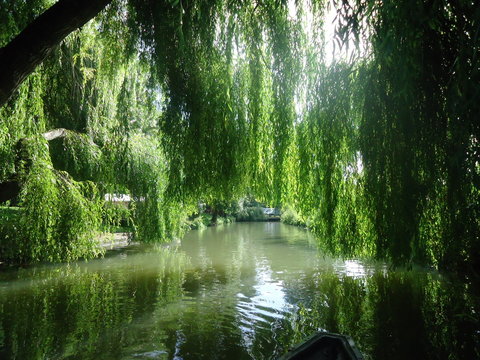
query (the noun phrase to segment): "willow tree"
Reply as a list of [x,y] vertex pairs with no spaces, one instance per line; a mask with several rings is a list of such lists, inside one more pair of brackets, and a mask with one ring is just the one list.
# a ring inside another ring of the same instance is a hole
[[354,1],[349,9],[345,6],[339,9],[346,25],[344,29],[359,36],[368,35],[372,51],[371,61],[362,66],[359,79],[362,84],[361,98],[362,114],[360,125],[359,147],[363,157],[368,207],[371,212],[380,252],[404,261],[412,259],[431,262],[445,268],[461,268],[469,273],[479,262],[479,141],[478,103],[474,99],[479,93],[479,49],[478,26],[480,11],[472,2],[392,2]]
[[[479,130],[475,97],[479,94],[478,35],[479,10],[470,2],[385,2],[358,0],[335,2],[338,22],[335,41],[346,47],[356,40],[367,48],[349,60],[326,63],[322,17],[326,9],[325,1],[116,0],[82,29],[69,35],[61,45],[53,49],[42,65],[30,74],[1,111],[0,154],[5,164],[0,170],[2,182],[16,177],[22,188],[20,204],[28,210],[28,181],[40,158],[57,185],[49,194],[62,197],[62,189],[70,189],[86,201],[99,202],[102,193],[113,190],[128,193],[136,200],[135,220],[142,238],[154,240],[178,234],[181,216],[200,200],[210,201],[235,198],[249,191],[273,205],[292,205],[331,251],[388,258],[398,263],[422,262],[440,267],[472,270],[479,262]],[[23,7],[16,16],[11,9],[2,15],[18,25],[16,30],[2,30],[3,53],[28,30],[27,21],[52,4],[48,1],[36,1],[33,13]],[[60,0],[55,6],[71,1],[82,8],[83,23],[110,2]],[[38,135],[56,128],[65,128],[67,135],[50,142],[48,157]],[[31,144],[27,159],[18,155],[17,144],[22,139]],[[52,22],[75,24],[72,17],[53,18]],[[25,212],[19,216],[32,219],[36,214]],[[66,32],[48,44],[58,43]]]
[[[40,260],[59,261],[94,256],[100,252],[96,238],[102,222],[108,221],[108,206],[104,201],[104,194],[108,192],[129,193],[132,198],[131,216],[137,235],[145,241],[160,241],[179,235],[183,208],[182,203],[173,203],[164,196],[166,165],[158,134],[157,120],[159,112],[157,85],[150,75],[148,66],[129,50],[129,42],[118,41],[120,36],[127,33],[127,26],[121,22],[117,3],[99,17],[68,37],[22,84],[7,105],[0,110],[2,121],[0,137],[2,163],[0,183],[16,183],[20,185],[20,192],[16,200],[20,207],[3,218],[0,228],[2,239],[0,246],[1,261],[28,262]],[[23,20],[21,12],[5,12],[5,19],[20,27]]]
[[479,11],[471,2],[399,2],[345,1],[337,6],[337,37],[340,44],[351,44],[353,39],[366,46],[361,55],[346,65],[334,64],[327,70],[315,69],[316,89],[311,94],[312,103],[308,105],[305,120],[298,126],[299,180],[296,206],[302,216],[330,249],[350,254],[366,253],[402,264],[416,262],[472,273],[478,264],[479,228],[479,127],[475,114],[478,105],[472,101],[479,93],[478,31]]

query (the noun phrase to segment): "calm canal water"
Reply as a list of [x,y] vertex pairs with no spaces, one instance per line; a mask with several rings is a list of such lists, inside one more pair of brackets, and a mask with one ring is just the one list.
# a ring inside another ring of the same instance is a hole
[[66,265],[42,266],[0,272],[0,359],[274,359],[285,352],[289,347],[317,330],[350,334],[368,359],[479,359],[479,341],[480,335],[478,291],[468,284],[446,280],[436,274],[423,271],[390,271],[383,265],[366,264],[360,261],[333,259],[320,253],[307,231],[278,223],[251,223],[225,226],[190,232],[176,248],[133,247],[112,253],[103,259]]

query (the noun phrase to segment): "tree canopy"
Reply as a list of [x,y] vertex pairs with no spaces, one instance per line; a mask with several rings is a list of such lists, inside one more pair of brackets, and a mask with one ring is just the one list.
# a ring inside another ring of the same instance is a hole
[[[150,242],[181,234],[181,218],[194,210],[199,200],[233,199],[249,192],[271,205],[293,207],[329,250],[349,255],[366,255],[387,258],[399,264],[416,262],[471,272],[480,264],[480,189],[478,98],[480,87],[479,42],[480,8],[471,1],[376,1],[370,0],[310,1],[262,0],[255,1],[205,0],[113,0],[98,16],[66,37],[26,79],[0,111],[0,182],[17,181],[20,185],[18,224],[23,238],[0,242],[0,257],[28,260],[65,260],[91,255],[91,232],[105,216],[104,193],[129,193],[134,202],[134,222],[140,238]],[[55,3],[49,0],[21,1],[0,1],[0,46],[6,47],[34,19]],[[326,61],[325,13],[336,12],[335,44],[352,56]],[[65,136],[49,141],[40,135],[57,127],[66,129]],[[8,252],[13,240],[22,244],[15,252]]]

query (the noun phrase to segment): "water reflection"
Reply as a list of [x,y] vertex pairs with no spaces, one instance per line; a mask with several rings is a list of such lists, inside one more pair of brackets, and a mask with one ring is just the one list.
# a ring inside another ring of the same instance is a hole
[[352,335],[368,359],[471,359],[479,357],[479,298],[472,295],[472,288],[459,282],[446,281],[439,276],[428,272],[389,272],[384,266],[353,260],[332,259],[319,254],[311,237],[303,230],[276,223],[238,224],[189,233],[178,249],[130,249],[104,259],[72,265],[46,266],[0,273],[0,359],[274,359],[292,345],[311,333],[320,329]]

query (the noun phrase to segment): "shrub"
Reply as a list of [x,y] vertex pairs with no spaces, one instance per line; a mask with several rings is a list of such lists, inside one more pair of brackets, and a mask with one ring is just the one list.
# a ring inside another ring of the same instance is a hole
[[237,213],[236,220],[239,221],[263,221],[265,218],[262,208],[258,206],[253,206],[255,207],[246,207],[241,210]]
[[305,222],[301,219],[299,215],[294,209],[290,207],[286,207],[283,211],[281,215],[281,221],[286,224],[298,226],[306,226]]

